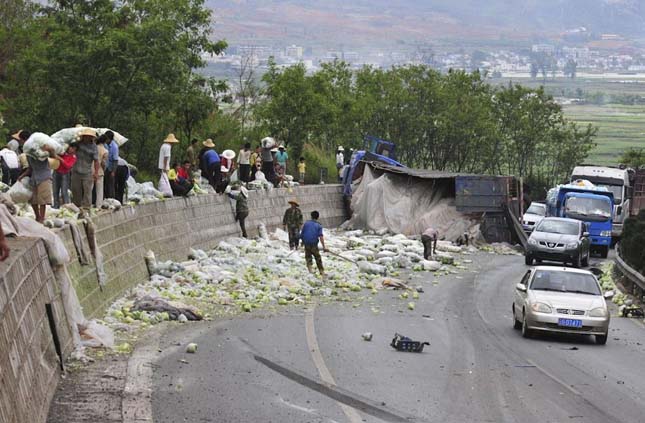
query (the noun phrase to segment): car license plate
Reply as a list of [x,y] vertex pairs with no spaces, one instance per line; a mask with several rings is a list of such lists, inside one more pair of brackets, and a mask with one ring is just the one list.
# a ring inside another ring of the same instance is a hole
[[558,323],[559,326],[569,327],[580,328],[582,327],[582,322],[581,320],[573,319],[559,318]]

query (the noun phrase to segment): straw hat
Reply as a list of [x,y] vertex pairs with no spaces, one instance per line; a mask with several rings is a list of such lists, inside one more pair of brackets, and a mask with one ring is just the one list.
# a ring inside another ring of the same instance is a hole
[[225,166],[222,165],[220,169],[221,173],[228,173],[229,169]]
[[23,131],[22,129],[11,135],[12,138],[18,141],[21,141],[20,136],[20,135]]
[[54,158],[48,158],[49,165],[50,169],[54,170],[58,169],[60,165],[60,161],[58,159]]
[[175,144],[175,143],[179,143],[179,141],[172,132],[166,138],[164,141],[164,143]]
[[212,139],[208,138],[210,139],[208,139],[202,143],[204,147],[210,148],[214,148],[215,146],[215,145],[212,140]]
[[289,204],[293,204],[297,206],[298,207],[300,206],[297,200],[296,199],[292,199],[288,201]]
[[233,150],[227,149],[222,152],[221,156],[229,160],[230,160],[234,159],[236,154],[235,153]]
[[285,149],[285,148],[284,144],[280,144],[278,148],[281,149]]
[[89,136],[96,138],[97,134],[95,130],[91,128],[85,128],[80,131],[79,131],[77,135],[78,137]]
[[276,147],[273,148],[269,151],[273,152],[277,152],[278,150],[278,148]]
[[344,150],[343,146],[339,146],[337,150],[340,151],[344,151]]

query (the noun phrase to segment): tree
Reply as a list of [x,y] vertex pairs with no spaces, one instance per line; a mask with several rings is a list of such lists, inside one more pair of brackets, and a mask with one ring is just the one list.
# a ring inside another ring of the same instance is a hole
[[[6,110],[6,118],[12,127],[24,127],[49,133],[66,126],[74,126],[82,117],[88,125],[114,128],[139,144],[131,158],[140,165],[152,165],[154,156],[150,152],[156,150],[165,131],[192,132],[197,122],[206,118],[215,105],[211,82],[200,81],[194,74],[195,69],[204,66],[203,54],[219,54],[225,47],[225,42],[210,42],[211,25],[211,11],[204,7],[204,0],[126,0],[119,2],[107,0],[60,0],[52,2],[27,22],[25,30],[30,36],[21,52],[9,62],[7,76],[2,86],[2,102]],[[176,116],[185,116],[189,118],[178,121]]]
[[619,162],[630,168],[637,169],[645,166],[645,149],[641,148],[630,148],[622,154]]
[[567,76],[572,79],[575,79],[577,71],[577,63],[576,61],[572,59],[568,59],[567,63],[565,65],[564,70],[563,72],[565,76]]
[[237,86],[236,99],[240,104],[236,112],[239,118],[242,130],[246,129],[253,105],[256,102],[260,92],[260,88],[256,82],[257,57],[254,50],[243,52],[240,58],[240,62],[236,77]]

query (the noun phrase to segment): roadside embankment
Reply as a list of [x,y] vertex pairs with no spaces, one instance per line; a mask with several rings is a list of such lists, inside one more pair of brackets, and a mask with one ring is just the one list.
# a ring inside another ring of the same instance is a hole
[[[59,232],[72,259],[67,267],[86,317],[100,316],[111,303],[128,289],[148,279],[144,255],[152,249],[161,260],[185,258],[190,247],[207,248],[215,246],[221,239],[241,234],[233,213],[233,205],[227,197],[216,195],[206,195],[186,198],[175,198],[133,207],[127,206],[115,212],[101,214],[93,219],[94,231],[97,246],[103,257],[104,283],[100,286],[97,272],[86,231],[80,231],[80,242],[74,243],[71,227],[66,226]],[[67,357],[72,351],[72,340],[60,293],[42,241],[22,238],[8,241],[13,253],[8,261],[0,264],[0,383],[4,387],[0,392],[0,422],[43,422],[60,373],[54,339],[45,307],[50,303],[63,357]],[[287,200],[296,197],[306,217],[311,210],[319,210],[323,224],[328,227],[338,226],[344,219],[341,187],[336,185],[298,187],[289,192],[285,189],[278,189],[268,192],[251,192],[249,199],[250,214],[245,223],[250,236],[257,234],[257,227],[261,222],[270,230],[281,225],[283,212],[288,207]],[[86,264],[80,263],[83,255],[87,257]]]

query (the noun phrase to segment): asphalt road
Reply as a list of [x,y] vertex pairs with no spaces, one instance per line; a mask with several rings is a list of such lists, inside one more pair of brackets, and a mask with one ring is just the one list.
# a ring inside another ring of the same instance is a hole
[[[435,286],[432,274],[416,274],[412,285],[422,284],[425,290],[413,311],[407,309],[408,300],[400,300],[398,291],[381,292],[375,299],[356,308],[350,303],[335,303],[288,311],[278,315],[251,314],[224,321],[174,327],[160,340],[160,355],[154,370],[153,414],[155,422],[378,422],[382,421],[457,422],[616,422],[635,423],[645,421],[645,327],[636,320],[617,318],[611,320],[609,342],[604,346],[595,345],[592,337],[552,336],[525,339],[512,328],[511,307],[514,286],[526,270],[522,256],[501,256],[482,253],[472,256],[468,271],[440,278]],[[395,332],[430,343],[422,354],[397,352],[388,345]],[[185,345],[189,342],[198,342],[198,354],[186,354]],[[361,334],[367,331],[374,333],[372,342],[362,341]]]

